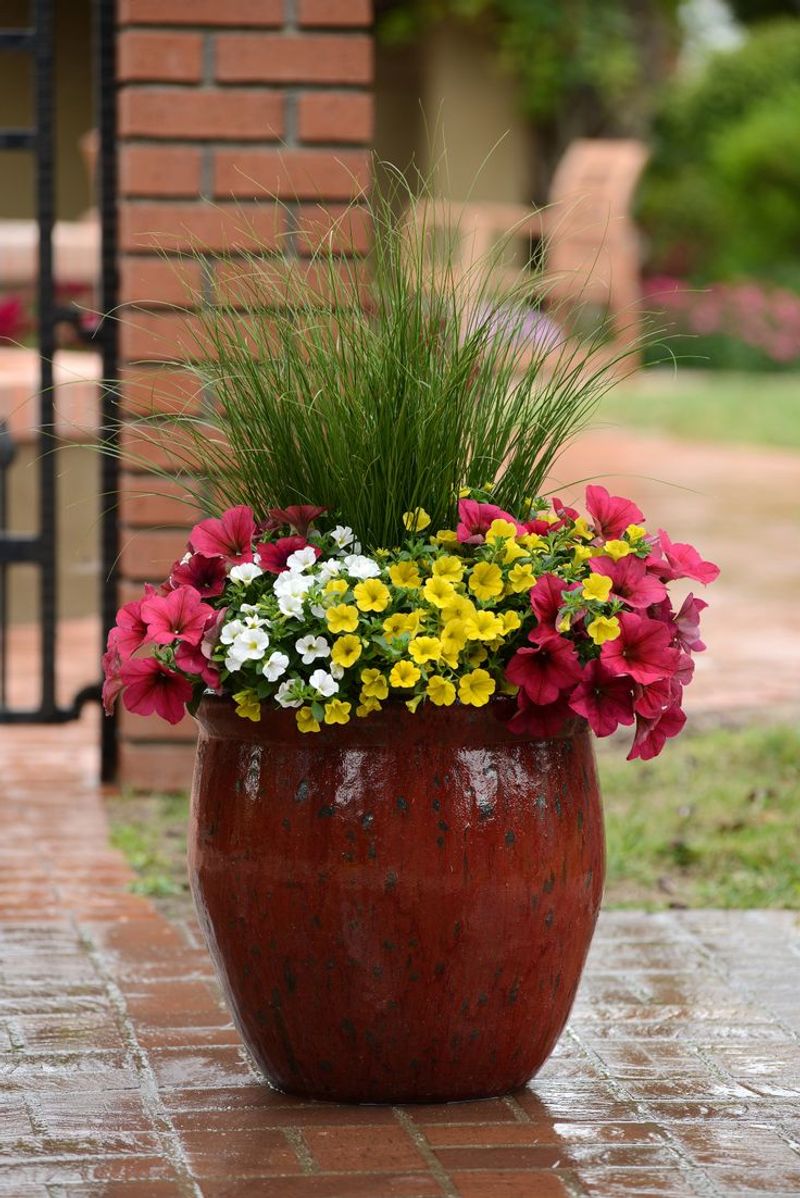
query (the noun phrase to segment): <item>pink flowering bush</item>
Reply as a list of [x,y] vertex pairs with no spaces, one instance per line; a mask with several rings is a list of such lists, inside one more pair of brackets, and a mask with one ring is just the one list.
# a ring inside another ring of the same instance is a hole
[[[694,289],[684,282],[670,277],[656,277],[645,282],[645,293],[650,307],[660,309],[672,334],[691,336],[693,340],[682,345],[681,352],[707,357],[711,365],[748,365],[754,369],[763,358],[763,364],[775,367],[792,367],[800,363],[800,296],[786,289],[765,286],[756,282],[722,283]],[[736,344],[742,347],[738,361],[734,360]],[[742,358],[746,346],[750,353],[749,359]]]
[[177,723],[207,693],[230,696],[240,717],[258,721],[272,709],[293,709],[301,733],[368,717],[388,702],[403,702],[413,712],[427,704],[481,706],[505,696],[494,708],[516,733],[544,737],[555,735],[568,719],[583,718],[601,738],[624,726],[635,726],[629,758],[652,759],[685,724],[681,698],[693,672],[693,655],[705,648],[698,629],[705,602],[690,593],[676,611],[668,593],[672,581],[688,578],[704,585],[716,579],[719,570],[688,544],[673,542],[665,531],[647,532],[638,506],[598,485],[586,490],[586,517],[557,499],[528,501],[515,515],[492,503],[489,490],[466,489],[457,501],[457,526],[431,533],[429,516],[421,507],[405,513],[395,547],[363,553],[354,530],[330,520],[324,507],[306,505],[271,510],[261,520],[244,504],[195,525],[186,552],[160,587],[147,586],[141,599],[123,606],[109,635],[105,663],[104,703],[109,712],[120,695],[127,710]]

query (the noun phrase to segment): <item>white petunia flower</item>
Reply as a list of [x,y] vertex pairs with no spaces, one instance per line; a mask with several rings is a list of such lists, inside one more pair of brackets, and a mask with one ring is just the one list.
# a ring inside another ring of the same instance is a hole
[[337,525],[330,534],[330,538],[339,549],[343,549],[350,545],[354,537],[353,530],[346,526]]
[[261,607],[257,604],[244,603],[240,605],[239,612],[245,615],[259,616],[261,612]]
[[246,562],[241,564],[233,566],[230,571],[229,576],[232,581],[243,583],[247,585],[263,574],[262,570],[258,565],[253,562]]
[[301,685],[301,680],[296,677],[283,682],[276,693],[275,698],[279,705],[285,708],[298,708],[302,706],[303,702],[302,697],[295,697],[295,692],[298,686]]
[[298,639],[295,644],[295,650],[301,657],[303,664],[310,664],[318,658],[330,656],[330,646],[324,637],[309,634]]
[[243,621],[246,628],[252,628],[269,627],[269,621],[263,617],[255,615],[248,615]]
[[317,618],[323,620],[326,615],[326,608],[319,604],[311,604],[310,609],[311,613]]
[[284,674],[289,664],[289,659],[287,655],[278,651],[274,651],[264,663],[261,672],[271,683],[275,681]]
[[324,583],[341,573],[341,563],[334,559],[327,559],[320,564],[317,570],[317,576],[320,582]]
[[228,645],[232,644],[235,639],[246,631],[245,625],[240,619],[234,619],[223,626],[220,633],[220,643]]
[[225,659],[224,663],[226,670],[232,673],[236,672],[241,669],[242,665],[244,664],[243,660],[229,651]]
[[321,669],[317,669],[311,675],[309,679],[309,685],[316,690],[321,697],[329,697],[338,692],[339,688],[338,683],[331,674]]
[[344,564],[349,575],[361,579],[365,579],[376,577],[380,574],[380,568],[377,562],[370,558],[359,554],[351,554],[344,558]]
[[312,546],[307,546],[302,549],[295,551],[288,556],[286,564],[290,572],[299,573],[314,565],[317,559],[317,555]]
[[345,670],[343,666],[333,661],[330,666],[330,674],[338,681],[344,676]]
[[281,612],[284,616],[302,619],[304,614],[303,598],[290,595],[279,596],[278,602],[278,606]]
[[273,586],[274,593],[279,596],[303,597],[314,584],[315,579],[307,574],[285,571],[277,577]]
[[269,636],[262,628],[247,628],[233,643],[228,654],[243,661],[248,660],[260,660],[264,655],[269,644]]

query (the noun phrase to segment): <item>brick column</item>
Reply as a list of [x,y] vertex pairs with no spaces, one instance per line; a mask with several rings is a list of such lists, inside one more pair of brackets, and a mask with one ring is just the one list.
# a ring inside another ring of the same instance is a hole
[[[181,346],[191,345],[191,296],[201,283],[202,265],[179,256],[189,250],[251,250],[255,243],[304,253],[307,237],[337,215],[369,177],[368,147],[372,136],[372,52],[370,0],[119,0],[119,80],[121,340],[121,404],[124,417],[198,405],[198,387],[191,370],[159,364],[181,356]],[[143,581],[160,581],[184,548],[187,528],[196,517],[179,499],[179,489],[147,473],[140,457],[170,465],[169,448],[148,447],[134,427],[125,436],[131,457],[124,459],[121,483],[121,602],[139,595]],[[185,788],[191,776],[194,724],[187,720],[177,728],[121,713],[120,781],[136,787]],[[284,201],[279,228],[270,194]]]

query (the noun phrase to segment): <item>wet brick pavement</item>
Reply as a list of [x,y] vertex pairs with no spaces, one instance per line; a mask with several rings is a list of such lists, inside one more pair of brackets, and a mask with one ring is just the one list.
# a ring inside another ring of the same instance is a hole
[[654,1195],[677,1197],[800,1196],[800,925],[790,912],[608,913],[603,917],[576,1010],[556,1053],[528,1091],[480,1103],[408,1108],[348,1107],[300,1102],[266,1089],[251,1067],[221,1004],[207,957],[192,929],[167,923],[146,900],[129,892],[129,869],[109,845],[101,795],[93,783],[95,712],[76,727],[1,731],[0,824],[0,1195],[27,1198],[204,1196],[208,1198],[570,1198]]

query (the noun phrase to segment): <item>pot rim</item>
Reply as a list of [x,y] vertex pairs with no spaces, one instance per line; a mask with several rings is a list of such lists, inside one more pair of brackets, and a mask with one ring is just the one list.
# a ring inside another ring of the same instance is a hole
[[514,733],[507,724],[517,707],[513,698],[499,697],[479,708],[458,704],[441,708],[427,703],[424,711],[410,712],[400,698],[389,699],[380,711],[370,713],[366,718],[355,718],[345,725],[322,725],[318,733],[302,733],[297,729],[294,709],[277,709],[268,701],[261,703],[261,719],[257,722],[236,715],[234,702],[230,696],[208,694],[202,698],[195,717],[206,738],[261,743],[294,743],[308,749],[366,748],[400,741],[405,745],[434,740],[461,746],[502,744],[513,745],[536,742],[562,741],[588,735],[588,723],[579,716],[568,719],[556,735],[545,737]]

